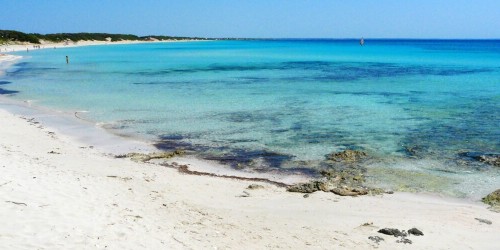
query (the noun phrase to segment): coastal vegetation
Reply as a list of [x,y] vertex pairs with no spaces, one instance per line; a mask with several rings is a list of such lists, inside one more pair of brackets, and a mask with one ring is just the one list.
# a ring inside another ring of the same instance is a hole
[[193,37],[186,37],[166,36],[160,35],[140,36],[129,34],[119,34],[97,33],[61,33],[49,34],[27,33],[11,30],[0,30],[0,44],[5,43],[28,43],[39,44],[43,41],[50,42],[58,42],[71,41],[75,42],[82,41],[110,41],[133,40],[143,41],[160,40],[207,40],[207,38]]
[[0,30],[0,43],[5,43],[10,41],[19,42],[24,42],[35,43],[39,44],[40,43],[39,39],[40,38],[33,34],[27,34],[22,32],[10,30]]

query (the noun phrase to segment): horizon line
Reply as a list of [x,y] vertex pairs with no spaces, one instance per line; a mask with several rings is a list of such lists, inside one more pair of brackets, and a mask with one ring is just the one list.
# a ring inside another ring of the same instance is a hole
[[469,37],[457,38],[448,38],[426,37],[419,38],[403,37],[366,37],[362,36],[356,37],[277,37],[273,38],[269,37],[211,37],[183,35],[163,35],[157,34],[139,35],[131,33],[119,33],[97,32],[66,32],[46,33],[28,32],[20,31],[13,29],[0,29],[0,30],[13,31],[20,32],[28,34],[39,34],[43,35],[58,34],[69,34],[88,33],[118,35],[132,35],[140,37],[157,36],[163,36],[175,38],[195,38],[210,39],[214,40],[219,39],[236,40],[240,39],[257,40],[319,40],[358,40],[362,38],[366,40],[366,39],[375,40],[500,40],[500,37],[496,38],[473,38]]

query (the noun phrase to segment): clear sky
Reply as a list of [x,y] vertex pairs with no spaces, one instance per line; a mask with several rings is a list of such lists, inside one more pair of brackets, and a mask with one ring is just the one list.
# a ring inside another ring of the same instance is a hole
[[293,38],[356,38],[360,37],[383,38],[500,38],[500,0],[0,0],[0,29],[12,29],[30,33],[87,32],[125,33],[140,35],[158,34],[163,35],[213,37]]

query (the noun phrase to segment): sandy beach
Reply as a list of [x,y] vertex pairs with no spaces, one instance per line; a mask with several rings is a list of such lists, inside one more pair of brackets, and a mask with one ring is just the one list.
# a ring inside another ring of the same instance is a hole
[[[43,42],[40,44],[8,44],[0,45],[0,53],[6,53],[11,52],[32,50],[41,49],[48,49],[73,47],[84,46],[104,45],[109,44],[127,44],[140,43],[144,43],[144,41],[119,41],[115,42],[101,41],[79,41],[77,42],[67,42],[69,43],[62,42],[58,43],[48,42]],[[39,48],[34,48],[34,45],[41,47]]]
[[[483,203],[424,194],[400,193],[358,197],[341,197],[332,193],[318,192],[308,195],[287,192],[285,188],[267,183],[182,174],[175,168],[115,158],[116,148],[98,147],[82,139],[53,123],[48,123],[38,117],[8,111],[0,105],[0,167],[2,171],[0,178],[0,221],[0,246],[5,249],[278,249],[499,249],[500,214],[490,211]],[[423,236],[410,235],[404,238],[377,233],[381,228],[396,228],[402,230],[416,228],[423,232]],[[196,161],[172,159],[196,169]],[[5,54],[0,60],[11,62],[17,58]],[[106,138],[116,144],[122,143],[123,139]],[[0,99],[4,106],[15,105]],[[377,243],[373,236],[384,238]],[[247,188],[253,184],[261,185],[254,188]],[[121,152],[133,149],[125,147]]]
[[[52,42],[41,41],[41,44],[0,44],[0,54],[4,53],[22,51],[28,51],[40,49],[56,49],[74,47],[86,46],[107,45],[127,44],[148,43],[157,43],[180,42],[185,42],[202,41],[202,40],[164,40],[162,41],[156,40],[152,41],[126,40],[120,41],[84,41],[72,42],[74,41],[56,43]],[[35,48],[34,46],[39,46],[39,48]],[[209,40],[203,40],[204,42]]]

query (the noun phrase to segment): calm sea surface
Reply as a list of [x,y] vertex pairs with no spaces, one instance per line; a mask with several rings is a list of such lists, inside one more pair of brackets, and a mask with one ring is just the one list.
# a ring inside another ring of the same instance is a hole
[[[100,46],[43,50],[17,53],[26,56],[1,79],[0,92],[21,100],[33,100],[38,105],[65,111],[89,111],[79,116],[122,134],[130,134],[157,142],[161,149],[185,148],[202,158],[217,160],[231,166],[262,171],[270,170],[314,172],[327,167],[324,155],[347,149],[356,149],[366,151],[372,158],[364,164],[371,183],[401,190],[441,192],[457,196],[473,197],[498,188],[500,183],[500,168],[476,161],[470,157],[476,154],[500,154],[500,41],[392,40],[367,40],[363,48],[356,40],[271,40],[266,41],[219,41]],[[65,62],[66,54],[70,59],[70,65]]]

